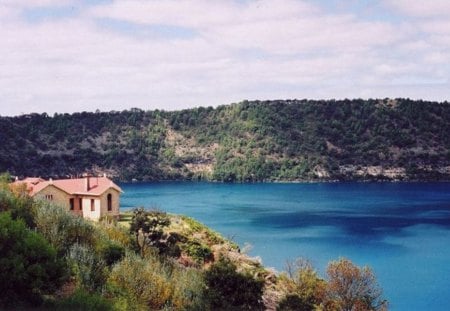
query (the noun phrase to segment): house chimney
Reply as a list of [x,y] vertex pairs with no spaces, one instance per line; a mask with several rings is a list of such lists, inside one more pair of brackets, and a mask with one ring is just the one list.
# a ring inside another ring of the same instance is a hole
[[53,184],[53,179],[51,177],[49,180],[49,184]]
[[89,176],[86,176],[85,181],[85,190],[88,191],[90,190],[90,181]]

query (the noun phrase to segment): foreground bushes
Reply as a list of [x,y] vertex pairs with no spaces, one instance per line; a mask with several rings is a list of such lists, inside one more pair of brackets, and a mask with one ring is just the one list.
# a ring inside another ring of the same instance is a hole
[[250,275],[237,272],[237,267],[228,259],[221,257],[218,262],[211,266],[211,268],[205,272],[205,280],[206,284],[205,293],[205,301],[210,310],[263,310],[264,306],[262,300],[264,281],[255,279]]
[[[218,259],[212,252],[211,242],[214,238],[220,245],[224,242],[192,219],[188,232],[168,232],[169,216],[160,212],[149,212],[139,208],[135,212],[129,230],[109,221],[94,223],[73,215],[61,207],[42,201],[35,201],[25,196],[21,190],[14,192],[0,182],[0,309],[6,308],[13,309],[42,305],[45,310],[264,310],[263,291],[267,284],[262,277],[267,277],[267,270],[258,272],[239,262],[240,256],[232,245],[225,253],[234,250],[234,262],[223,256]],[[360,268],[343,259],[329,264],[327,280],[321,279],[313,268],[307,262],[300,262],[290,267],[287,274],[276,277],[271,281],[278,293],[284,294],[278,306],[278,310],[384,310],[386,306],[372,272],[367,268]],[[182,267],[177,261],[181,250],[196,262],[195,268]]]
[[34,228],[35,224],[34,219],[35,202],[26,193],[24,187],[20,186],[10,187],[9,182],[10,178],[10,174],[0,174],[0,212],[8,211],[13,219],[22,219],[29,228]]
[[326,282],[320,278],[309,262],[301,259],[300,259],[292,263],[290,261],[287,266],[287,275],[280,275],[280,283],[286,296],[280,303],[277,310],[289,311],[292,310],[313,310],[321,304],[324,300],[326,288]]
[[165,262],[161,262],[156,253],[148,254],[143,258],[133,253],[128,253],[123,260],[118,263],[112,270],[108,282],[108,289],[114,296],[119,297],[126,301],[128,307],[135,306],[139,306],[154,310],[159,310],[164,308],[168,308],[176,310],[187,309],[198,309],[201,305],[202,283],[201,272],[191,269],[182,269]]
[[79,244],[74,244],[70,249],[66,257],[71,269],[72,274],[76,281],[79,288],[83,288],[92,292],[96,291],[100,292],[103,288],[108,273],[105,261],[90,248]]
[[39,310],[47,310],[70,311],[109,311],[118,310],[114,304],[112,304],[112,301],[104,297],[100,294],[94,292],[90,292],[83,289],[77,289],[71,296],[61,299],[54,301],[46,301],[44,304]]
[[339,310],[387,310],[387,302],[382,297],[382,291],[377,283],[374,275],[370,268],[366,267],[360,268],[347,259],[342,259],[330,262],[327,269],[327,273],[328,277],[326,302]]
[[330,262],[327,269],[327,281],[320,279],[317,273],[308,262],[301,260],[293,264],[288,265],[287,274],[280,276],[280,282],[286,294],[279,304],[277,310],[281,311],[306,310],[343,311],[378,311],[387,310],[387,301],[382,298],[382,293],[371,270],[367,267],[360,268],[347,259],[343,258],[339,260]]
[[9,307],[16,305],[17,302],[25,304],[38,305],[42,302],[42,295],[51,292],[60,286],[65,275],[64,262],[59,258],[57,258],[55,249],[40,235],[32,231],[26,227],[23,221],[19,220],[12,220],[10,213],[0,213],[0,272],[0,306]]
[[45,201],[39,201],[38,207],[36,208],[35,215],[35,221],[37,229],[56,249],[61,255],[65,255],[75,243],[92,246],[93,247],[97,241],[98,235],[95,231],[95,227],[91,223],[80,217],[72,215],[62,207]]

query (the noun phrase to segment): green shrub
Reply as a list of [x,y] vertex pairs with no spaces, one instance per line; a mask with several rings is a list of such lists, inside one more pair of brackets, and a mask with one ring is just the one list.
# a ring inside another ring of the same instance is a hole
[[141,207],[133,210],[133,215],[130,224],[130,233],[135,236],[135,240],[137,248],[143,257],[148,247],[157,247],[161,254],[167,246],[163,240],[165,237],[163,230],[163,228],[170,225],[170,220],[166,213],[156,210],[148,211]]
[[97,255],[93,250],[77,243],[71,246],[67,255],[67,260],[71,266],[72,272],[76,279],[79,287],[81,287],[91,291],[101,290],[106,281],[107,273],[106,265],[102,258]]
[[67,310],[76,311],[111,311],[115,309],[112,301],[108,300],[97,293],[92,293],[87,291],[83,289],[77,289],[74,294],[67,298],[57,301],[53,303],[48,303],[46,307],[50,310],[59,310],[63,311]]
[[195,269],[187,268],[182,269],[176,269],[172,270],[171,277],[174,283],[174,290],[172,298],[172,307],[178,307],[178,309],[174,308],[176,310],[180,309],[191,310],[204,310],[207,308],[204,304],[203,294],[205,287],[203,275],[199,270]]
[[44,201],[40,201],[37,203],[35,219],[37,230],[55,247],[60,254],[64,255],[69,251],[70,247],[76,243],[92,246],[96,243],[96,236],[94,226],[84,219],[78,216],[72,214],[63,207]]
[[41,235],[28,229],[22,220],[13,220],[9,213],[2,212],[0,218],[0,306],[12,306],[22,303],[35,305],[40,304],[42,295],[53,291],[61,284],[65,275],[64,263],[56,257],[56,251]]
[[100,222],[97,227],[98,229],[104,237],[105,240],[112,241],[124,247],[125,248],[127,248],[131,246],[131,237],[128,230],[122,226],[116,223],[110,223]]
[[126,301],[126,304],[154,310],[158,310],[164,308],[179,310],[190,308],[200,305],[202,289],[202,279],[198,272],[194,270],[178,268],[174,266],[170,266],[167,262],[162,263],[156,254],[147,255],[143,258],[133,253],[127,253],[123,260],[117,263],[113,268],[108,279],[108,291],[114,296]]
[[167,242],[170,244],[174,244],[180,242],[180,243],[184,243],[188,241],[188,238],[185,236],[179,233],[175,232],[170,232],[168,233]]
[[237,250],[239,247],[238,245],[230,241],[228,241],[222,237],[219,233],[212,230],[210,228],[194,219],[190,217],[186,216],[181,216],[182,220],[187,224],[189,228],[186,233],[189,235],[189,234],[196,233],[203,233],[209,245],[210,244],[223,244],[227,242],[229,243],[230,247]]
[[125,253],[125,249],[123,246],[113,243],[109,242],[105,247],[103,247],[101,251],[102,257],[104,261],[108,266],[112,266],[113,265],[124,257]]
[[179,258],[181,255],[181,249],[178,243],[182,243],[188,240],[187,239],[187,238],[175,232],[171,232],[167,234],[165,234],[165,240],[161,241],[160,242],[158,246],[160,254],[169,257],[175,258]]
[[277,311],[311,311],[315,310],[315,306],[308,301],[305,301],[302,297],[296,294],[289,294],[281,300],[281,301],[277,307]]
[[210,269],[205,272],[205,279],[206,287],[204,292],[205,302],[210,310],[263,310],[264,306],[262,300],[262,296],[264,283],[263,280],[256,280],[250,275],[240,273],[236,271],[236,266],[228,259],[221,257],[218,262],[212,265]]
[[13,219],[21,219],[25,222],[28,227],[32,228],[35,226],[34,217],[34,207],[33,200],[27,195],[26,190],[22,185],[12,187],[9,183],[9,175],[2,174],[0,177],[0,211],[9,211]]
[[191,232],[200,232],[206,227],[203,225],[199,222],[190,217],[186,216],[181,216],[184,222],[186,222],[191,230],[193,231]]
[[279,276],[279,285],[285,293],[285,297],[281,301],[277,309],[280,310],[315,310],[315,308],[323,303],[325,293],[326,283],[323,279],[319,278],[317,273],[308,261],[300,258],[293,262],[287,262],[287,272]]
[[110,290],[116,295],[125,297],[133,304],[137,304],[146,306],[152,309],[160,309],[166,305],[170,300],[171,292],[173,289],[169,281],[166,277],[167,273],[163,270],[166,269],[156,260],[151,260],[149,256],[143,259],[131,253],[126,255],[122,261],[115,265],[109,277],[108,282]]
[[184,248],[187,254],[191,257],[198,263],[202,263],[207,262],[213,259],[213,254],[210,248],[207,246],[199,242],[190,240],[186,243]]

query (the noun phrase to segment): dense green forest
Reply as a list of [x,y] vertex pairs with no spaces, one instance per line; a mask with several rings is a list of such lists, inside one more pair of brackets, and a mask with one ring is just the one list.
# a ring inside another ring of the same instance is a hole
[[189,109],[180,111],[145,111],[138,109],[122,111],[46,115],[48,114],[33,114],[14,117],[0,117],[0,171],[9,171],[12,175],[25,176],[59,177],[89,172],[96,174],[105,173],[122,180],[202,179],[224,181],[258,181],[357,180],[450,180],[450,104],[403,99],[318,101],[306,100],[246,101],[225,106]]
[[360,268],[344,258],[329,263],[325,277],[321,277],[308,261],[300,260],[288,263],[285,273],[277,273],[267,269],[256,259],[250,258],[234,243],[189,217],[167,214],[161,211],[152,211],[137,208],[130,214],[122,214],[119,220],[105,218],[98,222],[91,222],[73,214],[49,201],[30,198],[24,186],[9,184],[10,176],[3,174],[0,178],[0,277],[0,310],[115,310],[119,311],[160,310],[227,310],[231,311],[248,310],[317,310],[330,311],[353,310],[386,310],[387,303],[371,269],[367,267]]

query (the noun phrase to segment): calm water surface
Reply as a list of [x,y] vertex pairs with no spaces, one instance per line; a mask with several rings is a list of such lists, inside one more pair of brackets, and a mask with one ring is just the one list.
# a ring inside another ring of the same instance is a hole
[[264,265],[282,270],[287,260],[302,257],[310,259],[323,276],[328,261],[346,256],[358,265],[370,265],[374,270],[388,300],[391,310],[450,310],[450,183],[324,183],[302,184],[240,184],[165,182],[154,183],[120,184],[125,192],[121,200],[121,209],[126,210],[137,206],[156,207],[165,211],[194,217],[242,246],[247,242],[253,246],[249,255],[261,257]]

